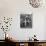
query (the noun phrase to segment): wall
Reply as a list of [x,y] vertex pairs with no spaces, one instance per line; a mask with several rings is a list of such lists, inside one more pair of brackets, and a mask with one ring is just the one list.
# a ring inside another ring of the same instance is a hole
[[[13,19],[12,25],[10,31],[7,32],[9,33],[18,40],[26,40],[30,38],[28,37],[32,37],[35,33],[36,34],[38,39],[41,40],[42,40],[46,39],[45,36],[46,32],[45,34],[46,27],[45,29],[46,25],[45,27],[45,23],[46,19],[45,21],[46,11],[46,4],[45,7],[43,3],[43,7],[38,8],[34,8],[31,6],[30,5],[28,0],[0,0],[0,18],[5,16],[8,17],[12,17]],[[31,14],[32,12],[33,16],[33,24],[32,22],[33,26],[32,29],[21,29],[20,26],[20,14],[22,13],[27,13]],[[2,35],[1,33],[5,34],[1,31],[0,35]],[[0,37],[1,40],[2,38],[5,39],[1,36]]]

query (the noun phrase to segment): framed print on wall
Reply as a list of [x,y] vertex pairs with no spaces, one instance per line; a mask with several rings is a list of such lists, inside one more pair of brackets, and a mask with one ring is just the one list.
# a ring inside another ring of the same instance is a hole
[[20,27],[23,28],[32,28],[32,14],[20,14]]

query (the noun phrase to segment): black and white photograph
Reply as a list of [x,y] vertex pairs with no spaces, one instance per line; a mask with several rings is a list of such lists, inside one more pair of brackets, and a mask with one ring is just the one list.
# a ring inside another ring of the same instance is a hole
[[32,28],[32,14],[20,14],[20,27],[23,28]]

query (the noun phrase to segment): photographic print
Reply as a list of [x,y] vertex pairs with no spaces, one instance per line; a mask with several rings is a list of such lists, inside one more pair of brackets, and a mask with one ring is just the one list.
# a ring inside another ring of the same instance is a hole
[[32,28],[32,14],[20,14],[20,27],[23,28]]

